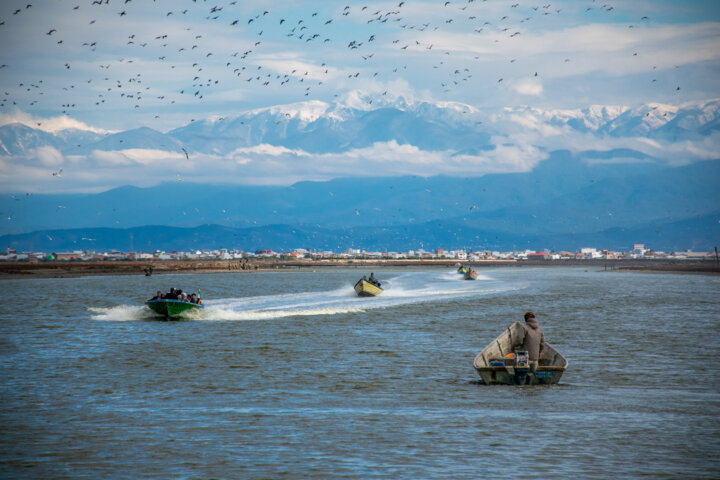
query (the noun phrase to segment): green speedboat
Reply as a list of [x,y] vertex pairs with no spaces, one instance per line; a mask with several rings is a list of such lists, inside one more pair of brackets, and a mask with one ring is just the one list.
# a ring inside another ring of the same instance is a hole
[[145,302],[147,306],[155,312],[167,318],[176,318],[188,310],[199,310],[204,308],[204,304],[199,304],[171,299],[158,299],[156,300],[152,300]]

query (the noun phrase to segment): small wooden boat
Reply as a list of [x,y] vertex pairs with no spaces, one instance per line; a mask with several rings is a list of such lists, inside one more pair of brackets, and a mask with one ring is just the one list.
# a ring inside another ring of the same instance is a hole
[[[485,384],[515,384],[514,363],[514,358],[512,350],[512,339],[520,335],[523,326],[520,322],[516,322],[511,325],[500,335],[488,345],[474,358],[473,365]],[[530,385],[542,384],[557,384],[568,365],[568,360],[550,345],[546,341],[535,374],[529,374]]]
[[150,309],[166,318],[176,318],[186,311],[193,310],[199,310],[204,308],[204,304],[199,304],[171,299],[158,299],[156,300],[150,300],[145,303]]
[[358,296],[375,296],[380,295],[383,291],[383,289],[364,279],[360,279],[355,285],[354,288]]
[[476,280],[477,278],[477,272],[473,270],[469,269],[464,273],[464,279],[467,280]]

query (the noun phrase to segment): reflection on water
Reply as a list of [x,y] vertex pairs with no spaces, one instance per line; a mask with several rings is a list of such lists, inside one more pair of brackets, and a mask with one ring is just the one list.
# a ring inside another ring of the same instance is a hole
[[[720,476],[720,462],[714,454],[720,447],[716,328],[720,278],[703,276],[606,273],[569,268],[505,268],[482,270],[477,281],[466,281],[451,269],[374,269],[386,290],[379,298],[357,298],[351,286],[364,272],[354,269],[239,274],[173,275],[1,281],[3,291],[12,293],[0,308],[0,475],[4,478],[169,478],[327,477],[334,478],[544,478],[671,477],[710,478]],[[560,385],[535,387],[483,386],[471,363],[482,348],[528,308],[536,312],[549,341],[571,361]],[[157,289],[201,290],[207,307],[177,322],[160,321],[142,304]]]

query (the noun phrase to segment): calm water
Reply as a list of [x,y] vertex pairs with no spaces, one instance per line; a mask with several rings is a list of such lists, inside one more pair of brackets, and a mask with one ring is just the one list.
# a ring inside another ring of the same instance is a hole
[[[0,281],[4,299],[0,308],[0,477],[5,478],[571,478],[720,478],[720,337],[720,278],[690,275],[609,273],[587,268],[506,268],[482,270],[477,282],[465,281],[450,269],[374,269],[387,290],[381,298],[355,298],[352,285],[365,271],[350,269],[239,274],[141,276]],[[528,387],[483,386],[472,366],[474,355],[528,309],[535,311],[549,341],[571,361],[560,385]],[[156,289],[202,290],[207,309],[197,316],[176,322],[157,321],[142,304]]]

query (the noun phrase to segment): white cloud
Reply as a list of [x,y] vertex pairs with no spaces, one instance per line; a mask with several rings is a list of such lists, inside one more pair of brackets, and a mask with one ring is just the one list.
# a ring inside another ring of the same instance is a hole
[[115,132],[88,125],[70,117],[64,115],[51,117],[39,117],[17,109],[11,113],[4,113],[0,112],[0,126],[19,123],[34,129],[40,130],[52,133],[67,129],[75,129],[88,131],[101,134],[113,133]]
[[[29,159],[14,158],[3,167],[0,176],[0,190],[41,192],[96,191],[123,185],[149,186],[161,180],[175,179],[194,182],[269,185],[288,184],[305,180],[316,181],[361,175],[384,176],[409,175],[431,176],[441,174],[453,176],[479,176],[490,173],[517,172],[528,171],[545,159],[550,151],[564,149],[577,153],[590,150],[609,151],[616,149],[631,149],[671,164],[679,164],[697,160],[716,158],[720,147],[720,133],[716,132],[707,137],[670,143],[641,137],[619,138],[580,132],[564,127],[548,125],[541,114],[520,114],[514,112],[504,117],[497,117],[492,122],[498,133],[490,139],[494,148],[473,154],[451,151],[425,151],[414,145],[399,143],[393,140],[337,153],[314,154],[301,150],[266,144],[236,149],[228,156],[195,152],[188,161],[181,153],[147,149],[131,149],[115,151],[93,151],[88,155],[65,156],[51,147],[40,149]],[[64,169],[62,178],[53,177],[50,173],[60,167]]]
[[137,162],[135,162],[125,155],[124,155],[122,151],[108,151],[94,150],[88,157],[91,163],[100,168],[115,167],[124,167],[135,166]]
[[534,96],[538,96],[542,95],[543,91],[543,86],[541,80],[531,79],[527,79],[512,83],[514,84],[512,86],[517,93],[524,95]]
[[299,156],[309,156],[309,154],[301,150],[295,150],[286,148],[281,146],[277,146],[266,144],[260,144],[260,145],[249,147],[239,148],[233,151],[230,155],[247,155],[252,154],[264,156],[270,156],[275,157],[284,155]]
[[62,153],[56,149],[50,146],[43,146],[38,148],[33,151],[32,156],[38,159],[43,166],[54,167],[63,166],[64,160]]
[[162,161],[171,161],[177,163],[178,161],[187,160],[183,153],[152,149],[126,149],[118,152],[138,164],[143,165],[148,165]]

